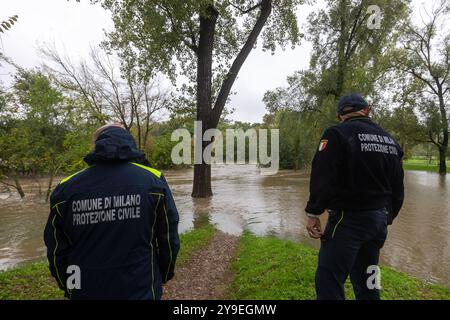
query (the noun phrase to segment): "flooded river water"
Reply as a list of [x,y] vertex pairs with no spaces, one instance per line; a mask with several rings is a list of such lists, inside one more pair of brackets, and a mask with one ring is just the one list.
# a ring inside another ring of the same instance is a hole
[[[293,240],[319,247],[319,242],[308,237],[305,231],[306,218],[303,211],[308,195],[309,178],[307,172],[281,171],[276,176],[261,176],[257,168],[250,165],[234,165],[213,167],[213,197],[209,199],[192,199],[190,195],[192,184],[193,171],[189,169],[164,172],[172,188],[177,206],[180,213],[180,233],[209,221],[223,231],[237,235],[247,229],[259,235],[274,235],[280,238]],[[446,178],[433,173],[414,171],[407,171],[405,177],[406,200],[404,206],[393,226],[389,228],[388,239],[382,251],[382,263],[386,264],[432,283],[440,283],[450,286],[450,177]],[[15,195],[0,194],[0,270],[24,262],[36,260],[45,256],[42,234],[48,213],[48,206],[37,197],[29,196],[24,202]]]

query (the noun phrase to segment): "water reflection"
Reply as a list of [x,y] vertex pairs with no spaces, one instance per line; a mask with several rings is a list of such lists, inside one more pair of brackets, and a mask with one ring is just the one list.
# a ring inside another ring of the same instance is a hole
[[[208,222],[214,224],[221,230],[238,236],[246,229],[260,235],[274,234],[278,237],[302,242],[318,247],[318,241],[309,238],[305,230],[306,218],[303,211],[308,195],[309,175],[304,172],[283,171],[275,176],[261,176],[257,167],[245,165],[217,166],[213,168],[213,184],[214,197],[206,199],[191,199],[191,194],[193,170],[167,171],[166,176],[171,186],[180,215],[180,232],[200,226]],[[450,230],[450,191],[448,179],[432,173],[410,171],[405,174],[406,197],[404,207],[394,225],[390,227],[388,240],[382,251],[382,262],[421,278],[430,282],[438,282],[450,285],[450,252],[449,248]],[[47,205],[31,197],[23,202],[14,196],[6,199],[3,195],[0,199],[0,268],[39,258],[45,254],[42,238],[43,229],[48,213]]]

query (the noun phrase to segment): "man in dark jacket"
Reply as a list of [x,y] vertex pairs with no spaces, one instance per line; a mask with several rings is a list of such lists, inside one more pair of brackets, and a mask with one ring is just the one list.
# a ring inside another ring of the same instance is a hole
[[[60,287],[70,299],[160,299],[162,295],[162,284],[173,278],[176,259],[179,248],[178,226],[179,216],[169,187],[161,172],[147,166],[144,154],[138,150],[132,137],[121,125],[110,125],[100,128],[95,135],[95,149],[84,158],[89,167],[62,180],[52,194],[50,215],[44,232],[44,236],[51,273]],[[75,276],[80,276],[77,283]]]
[[[368,117],[370,110],[368,103],[357,93],[340,98],[337,109],[340,124],[329,128],[324,132],[313,160],[310,184],[310,197],[305,210],[308,216],[307,231],[312,238],[321,238],[321,243],[316,280],[317,299],[344,299],[344,284],[349,274],[357,299],[379,299],[379,273],[378,264],[380,251],[387,237],[387,227],[397,215],[402,205],[404,196],[402,160],[403,153],[397,142],[386,132]],[[325,230],[322,232],[319,216],[328,208],[329,216]]]

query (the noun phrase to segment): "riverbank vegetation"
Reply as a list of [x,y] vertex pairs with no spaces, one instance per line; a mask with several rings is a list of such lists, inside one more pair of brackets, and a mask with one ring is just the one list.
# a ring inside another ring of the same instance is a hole
[[[236,276],[229,290],[230,299],[315,299],[314,278],[317,261],[317,250],[305,245],[272,237],[258,237],[247,232],[241,237],[237,257],[233,264],[232,269]],[[406,274],[394,270],[388,267],[381,266],[381,299],[395,300],[414,299],[450,299],[450,289],[443,286],[427,284]],[[346,286],[346,295],[348,299],[355,299],[349,281]]]
[[[272,237],[260,237],[246,232],[239,238],[239,245],[230,269],[231,276],[225,277],[231,282],[226,285],[226,299],[299,299],[315,299],[314,282],[314,276],[317,260],[317,250],[305,245]],[[63,296],[49,272],[47,262],[42,261],[20,266],[0,273],[0,299],[62,299]],[[388,267],[382,266],[382,299],[450,299],[450,289],[444,286],[427,284],[422,281]],[[206,225],[181,235],[181,248],[177,264],[181,266],[187,263],[194,254],[207,246],[214,236],[215,230],[211,225]],[[349,299],[354,298],[350,285],[346,284],[346,292]]]
[[[403,166],[405,170],[413,170],[424,171],[435,172],[435,173],[439,172],[439,164],[437,160],[435,159],[413,158],[409,159],[407,159],[403,161]],[[447,172],[450,172],[450,161],[447,160]]]

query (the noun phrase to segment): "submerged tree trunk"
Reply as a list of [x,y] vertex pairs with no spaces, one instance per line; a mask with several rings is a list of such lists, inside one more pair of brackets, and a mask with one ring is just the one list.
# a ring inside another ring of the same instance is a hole
[[51,192],[51,190],[54,178],[54,173],[52,172],[50,172],[50,175],[47,187],[47,189],[45,197],[45,202],[47,203],[49,200]]
[[446,162],[446,158],[448,146],[449,130],[448,126],[447,113],[445,104],[444,99],[444,95],[442,87],[438,81],[437,86],[438,88],[439,106],[441,118],[442,134],[443,139],[441,144],[439,148],[439,175],[447,175]]
[[211,166],[205,163],[201,163],[203,164],[198,164],[194,165],[194,183],[193,187],[192,196],[193,197],[203,198],[212,196],[211,177]]
[[446,159],[447,147],[445,146],[441,146],[439,149],[439,174],[442,175],[446,175],[447,171],[446,166]]
[[[211,109],[212,103],[211,99],[212,89],[212,68],[213,54],[214,34],[218,13],[216,9],[211,5],[207,7],[205,14],[200,16],[200,21],[199,40],[197,56],[197,121],[201,121],[202,125],[202,136],[205,131],[211,127]],[[205,162],[202,156],[202,164],[195,164],[194,169],[194,173],[192,197],[200,197],[202,198],[212,196],[211,181],[211,166]],[[203,150],[208,144],[203,142],[201,145],[203,155]]]
[[22,199],[25,197],[25,194],[21,185],[19,178],[16,174],[13,174],[12,176],[13,182],[14,180],[15,187],[17,191]]

